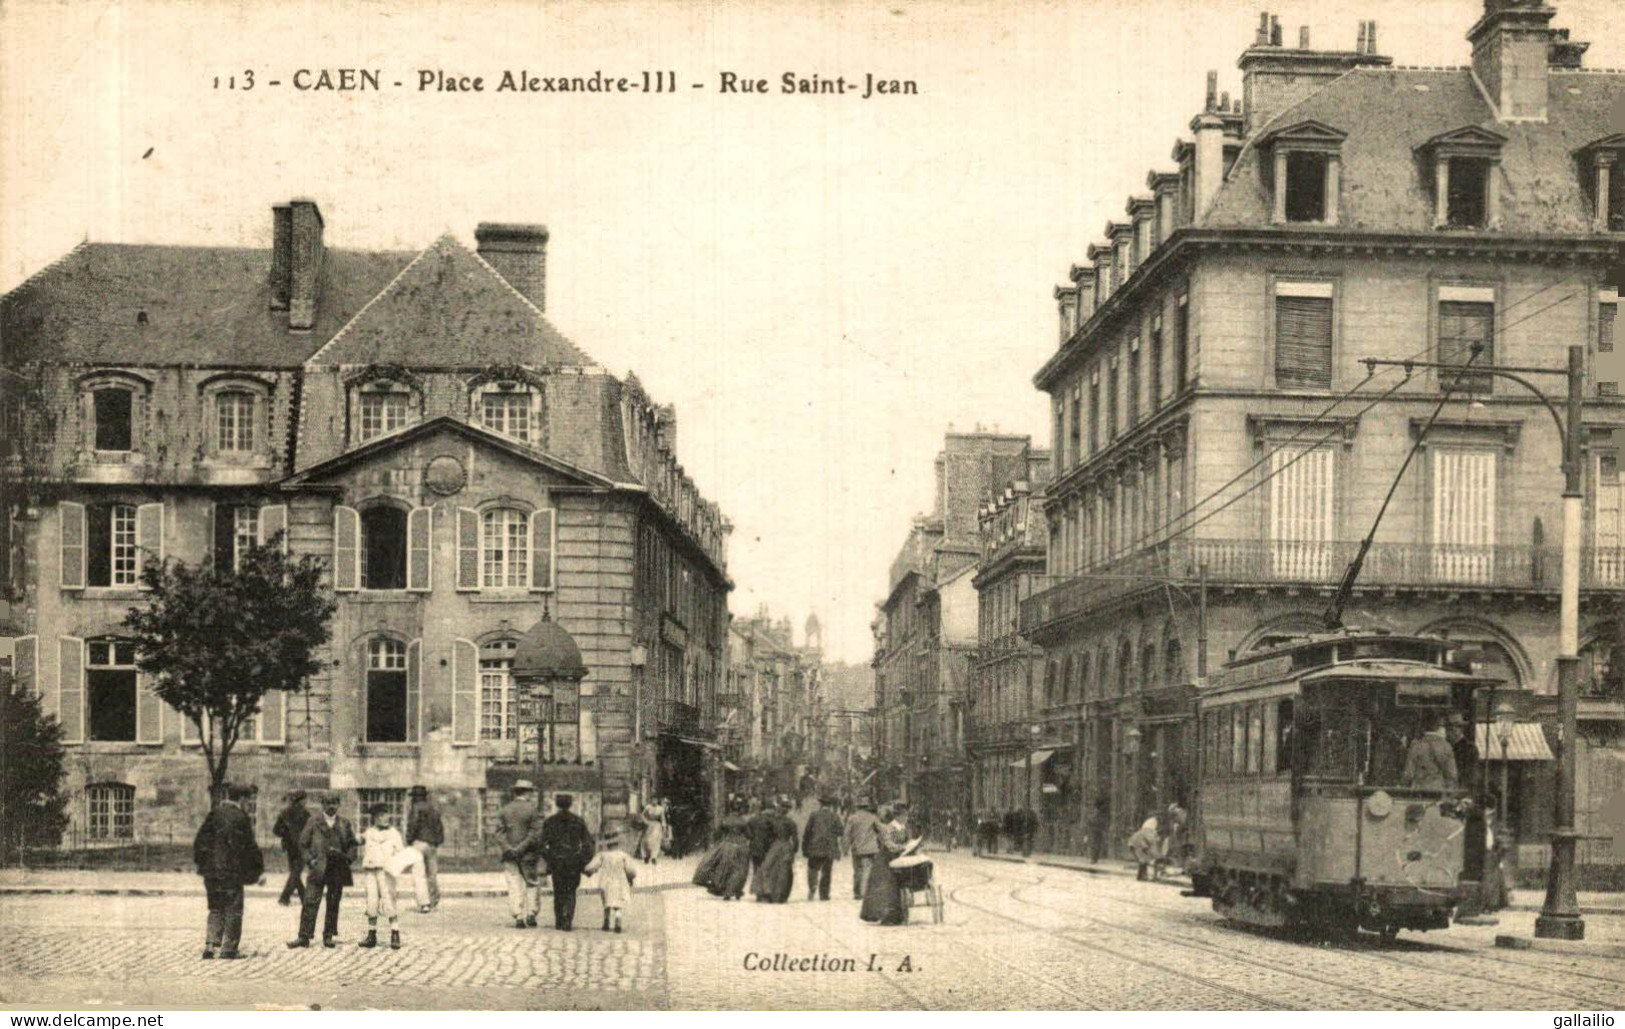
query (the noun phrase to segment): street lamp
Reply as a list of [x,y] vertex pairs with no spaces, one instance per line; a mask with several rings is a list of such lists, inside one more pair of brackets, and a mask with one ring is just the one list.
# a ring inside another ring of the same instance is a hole
[[1129,804],[1128,821],[1131,828],[1141,816],[1139,800],[1139,781],[1137,759],[1142,734],[1137,724],[1131,723],[1123,735],[1123,752],[1128,766],[1126,778],[1129,785],[1125,799]]

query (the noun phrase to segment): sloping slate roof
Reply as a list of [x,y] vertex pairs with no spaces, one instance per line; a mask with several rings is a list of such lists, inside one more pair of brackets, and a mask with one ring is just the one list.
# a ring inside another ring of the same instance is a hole
[[418,256],[409,267],[312,358],[314,365],[397,364],[406,366],[443,364],[474,365],[505,364],[568,366],[588,366],[594,363],[484,261],[447,234]]
[[[1502,151],[1501,231],[1511,235],[1591,232],[1590,207],[1572,151],[1608,133],[1610,105],[1625,97],[1625,74],[1553,71],[1549,77],[1550,102],[1547,122],[1498,122],[1467,69],[1436,70],[1359,68],[1351,71],[1278,116],[1258,134],[1311,119],[1348,133],[1341,148],[1342,182],[1338,228],[1364,231],[1433,232],[1432,171],[1422,167],[1413,150],[1436,135],[1473,124],[1509,137]],[[1263,153],[1249,145],[1219,193],[1206,221],[1213,227],[1269,224],[1272,208]]]
[[[298,366],[411,262],[413,253],[326,250],[321,275],[317,323],[309,334],[289,334],[286,313],[269,311],[270,249],[85,243],[0,299],[0,335],[9,361],[48,360],[84,363]],[[137,322],[140,311],[147,312],[147,325]]]

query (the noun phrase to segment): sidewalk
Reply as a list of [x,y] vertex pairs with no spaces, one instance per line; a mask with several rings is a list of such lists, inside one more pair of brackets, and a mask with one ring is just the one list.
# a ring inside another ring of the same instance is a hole
[[[181,872],[148,872],[51,869],[37,870],[0,869],[0,897],[16,895],[203,896],[203,881],[198,875]],[[500,869],[487,872],[441,873],[439,880],[442,897],[506,897],[505,881]],[[689,885],[699,855],[679,859],[663,858],[657,865],[636,864],[637,880],[636,891],[671,889]],[[244,893],[250,897],[278,897],[284,882],[282,874],[267,874],[263,885],[248,886]],[[599,893],[593,877],[587,877],[580,892]],[[543,894],[550,894],[550,887],[544,886]]]
[[[1038,865],[1087,873],[1133,876],[1138,872],[1135,864],[1108,860],[1096,865],[1080,855],[1035,853],[1028,857],[1007,853],[977,855],[985,859]],[[1625,916],[1625,895],[1618,893],[1582,892],[1577,895],[1582,916]],[[1545,900],[1543,890],[1513,890],[1507,910],[1539,913]],[[1190,880],[1182,874],[1167,874],[1157,883],[1191,888]]]

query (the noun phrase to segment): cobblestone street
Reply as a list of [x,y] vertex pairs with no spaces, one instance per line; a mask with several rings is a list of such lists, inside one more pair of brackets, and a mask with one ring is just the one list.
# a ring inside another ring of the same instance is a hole
[[[597,896],[582,895],[576,932],[515,931],[497,897],[451,897],[435,915],[403,914],[404,949],[367,951],[354,946],[365,926],[359,897],[347,898],[341,947],[288,951],[295,913],[259,896],[249,900],[242,962],[199,961],[203,901],[199,897],[5,896],[0,921],[0,962],[8,970],[0,1000],[11,1006],[590,1008],[1095,1008],[1616,1009],[1625,1004],[1619,956],[1625,946],[1625,920],[1614,914],[1588,918],[1588,954],[1497,950],[1495,934],[1530,935],[1533,913],[1503,911],[1499,925],[1335,943],[1308,943],[1237,929],[1171,886],[1136,883],[1130,877],[982,860],[961,853],[935,856],[948,899],[946,924],[934,926],[923,909],[909,928],[869,926],[858,919],[847,869],[839,869],[830,903],[808,903],[801,885],[785,907],[722,901],[680,883],[691,862],[660,867],[662,888],[637,892],[625,936],[601,934]],[[784,963],[815,958],[818,970],[783,970]]]

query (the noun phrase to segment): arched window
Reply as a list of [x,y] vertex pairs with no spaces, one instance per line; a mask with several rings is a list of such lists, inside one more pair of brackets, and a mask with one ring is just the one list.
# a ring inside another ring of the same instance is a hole
[[351,423],[355,442],[364,442],[399,430],[411,424],[414,418],[415,395],[410,386],[383,378],[373,378],[356,388],[352,395],[352,410]]
[[407,738],[407,681],[408,675],[407,644],[396,640],[381,637],[372,639],[368,644],[366,679],[366,741],[371,742],[405,742]]
[[507,508],[496,508],[485,511],[482,516],[483,524],[481,566],[482,570],[481,581],[482,588],[526,588],[529,584],[529,527],[527,513]]
[[1073,669],[1073,658],[1069,655],[1063,659],[1062,672],[1060,680],[1058,703],[1064,704],[1070,702],[1071,688],[1071,681]]
[[225,390],[215,394],[216,436],[218,450],[225,452],[251,452],[255,446],[256,397],[247,390]]
[[1120,696],[1128,696],[1132,691],[1134,656],[1132,646],[1129,640],[1125,639],[1120,643],[1118,659],[1118,692]]
[[511,670],[517,642],[514,638],[504,638],[486,642],[480,649],[480,738],[494,740],[515,739],[519,716],[518,705],[513,695],[511,684]]
[[1157,657],[1155,644],[1151,642],[1145,642],[1141,648],[1140,674],[1142,689],[1151,689],[1156,686],[1157,672]]
[[86,824],[87,834],[91,839],[104,840],[133,839],[133,821],[134,787],[125,783],[94,783],[86,788]]
[[1078,675],[1077,697],[1080,702],[1086,701],[1089,697],[1090,683],[1090,657],[1086,654],[1080,655],[1077,671]]
[[406,511],[389,504],[377,504],[362,511],[360,518],[362,538],[360,560],[363,589],[382,590],[399,590],[407,587],[408,516]]
[[530,389],[510,381],[485,384],[474,393],[472,406],[476,420],[487,429],[523,443],[538,442],[537,394]]
[[1186,678],[1181,645],[1178,638],[1170,636],[1165,643],[1164,654],[1164,677],[1167,683],[1172,684],[1183,683]]

